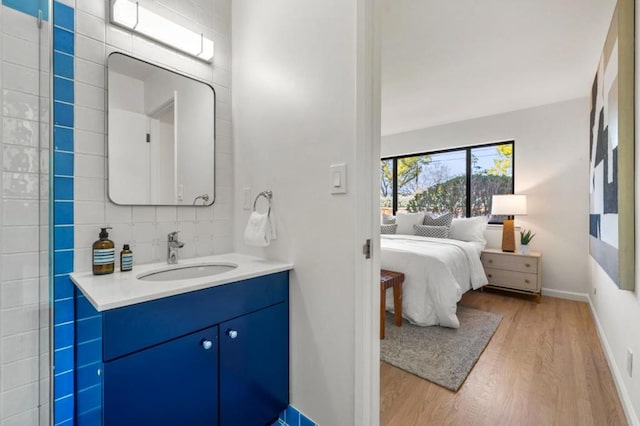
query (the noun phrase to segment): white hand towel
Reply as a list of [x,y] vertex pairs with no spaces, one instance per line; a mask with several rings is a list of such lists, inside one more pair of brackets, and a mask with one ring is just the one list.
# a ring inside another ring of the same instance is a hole
[[276,224],[275,217],[273,211],[272,211],[267,215],[269,216],[270,234],[270,239],[273,240],[277,239]]
[[263,213],[253,212],[250,216],[244,234],[244,240],[247,245],[261,247],[265,247],[270,245],[271,237],[271,227],[268,213]]

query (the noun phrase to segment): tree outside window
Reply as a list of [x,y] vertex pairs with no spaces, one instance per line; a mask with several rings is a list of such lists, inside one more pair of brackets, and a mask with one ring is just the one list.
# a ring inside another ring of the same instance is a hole
[[[490,213],[492,195],[513,193],[513,141],[423,154],[385,159],[381,161],[381,204],[385,213],[392,213],[394,202],[398,212],[412,212],[425,211],[437,214],[453,212],[456,217],[486,216]],[[397,170],[397,188],[394,188],[394,165]],[[502,218],[491,218],[491,222],[499,222]]]

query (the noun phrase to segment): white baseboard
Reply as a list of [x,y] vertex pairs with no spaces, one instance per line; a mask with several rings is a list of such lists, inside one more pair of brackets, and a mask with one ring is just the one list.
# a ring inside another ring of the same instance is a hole
[[546,288],[542,288],[542,294],[546,296],[554,297],[569,300],[582,302],[589,303],[589,297],[587,293],[580,293],[551,289]]
[[587,296],[589,304],[599,337],[605,353],[606,358],[616,386],[627,421],[632,426],[640,426],[640,422],[632,404],[631,399],[624,385],[621,373],[615,361],[614,356],[603,329],[594,306],[590,297]]

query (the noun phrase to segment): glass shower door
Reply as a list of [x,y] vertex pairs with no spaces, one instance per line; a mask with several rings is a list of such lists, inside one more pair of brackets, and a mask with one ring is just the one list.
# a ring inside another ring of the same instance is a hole
[[2,150],[0,176],[0,424],[5,425],[50,425],[50,333],[49,212],[49,178],[50,32],[47,3],[36,0],[2,1],[0,13],[0,146]]

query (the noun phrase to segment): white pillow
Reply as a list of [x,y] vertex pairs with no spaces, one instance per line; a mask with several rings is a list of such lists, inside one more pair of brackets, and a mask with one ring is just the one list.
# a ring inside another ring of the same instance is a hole
[[417,213],[396,213],[396,222],[398,226],[395,234],[414,235],[414,225],[422,225],[424,217],[424,212],[419,212]]
[[486,246],[486,241],[484,237],[484,233],[487,228],[488,222],[488,217],[484,216],[477,216],[479,217],[467,218],[456,218],[452,221],[449,233],[449,238],[463,241],[474,242],[479,242]]
[[396,217],[392,215],[382,213],[382,219],[381,223],[384,224],[395,224],[396,222]]

